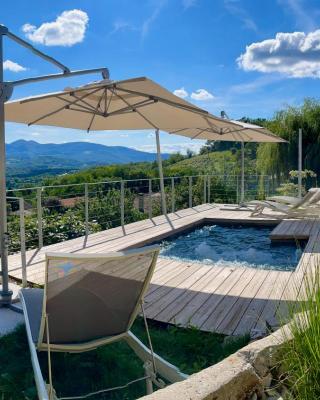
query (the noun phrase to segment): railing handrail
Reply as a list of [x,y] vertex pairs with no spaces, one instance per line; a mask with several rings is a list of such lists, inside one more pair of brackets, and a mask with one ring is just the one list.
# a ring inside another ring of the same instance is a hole
[[[92,182],[86,182],[65,184],[53,185],[45,185],[29,187],[9,189],[6,192],[28,191],[36,190],[41,189],[41,190],[53,188],[57,188],[76,187],[88,185],[111,184],[119,183],[124,182],[149,181],[156,181],[160,179],[159,177],[152,177],[148,178],[123,179],[116,180],[112,180]],[[164,180],[170,179],[192,178],[197,178],[210,176],[211,177],[215,177],[219,176],[224,177],[226,176],[231,177],[238,177],[242,174],[209,173],[204,174],[192,175],[165,176]],[[248,174],[244,176],[251,177],[249,176],[256,177],[270,177],[273,175],[259,174]]]

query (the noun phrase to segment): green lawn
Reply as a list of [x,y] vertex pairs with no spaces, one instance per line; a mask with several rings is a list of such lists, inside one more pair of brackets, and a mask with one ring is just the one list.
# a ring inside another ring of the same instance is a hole
[[[130,380],[143,376],[142,363],[124,342],[120,342],[105,346],[94,351],[80,354],[52,353],[53,381],[58,396],[67,396],[83,394],[100,389],[123,384]],[[176,365],[184,372],[190,374],[212,365],[247,344],[249,337],[235,339],[224,344],[224,336],[211,333],[205,333],[193,328],[185,329],[152,322],[149,325],[155,352]],[[0,400],[36,399],[36,390],[34,386],[32,369],[24,326],[20,326],[15,332],[0,338]],[[123,390],[103,395],[92,397],[94,399],[135,399],[145,394],[145,382],[139,382]],[[146,344],[146,338],[143,322],[140,318],[136,320],[132,330]],[[47,372],[46,363],[46,353],[40,353],[40,360],[45,377]]]

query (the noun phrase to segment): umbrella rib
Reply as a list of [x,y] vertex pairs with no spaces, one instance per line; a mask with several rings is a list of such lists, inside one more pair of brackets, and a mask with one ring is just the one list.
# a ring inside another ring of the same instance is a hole
[[95,117],[99,111],[100,105],[104,95],[104,93],[101,94],[103,95],[101,95],[94,112],[90,121],[89,125],[87,129],[88,134],[90,130],[92,125],[95,118]]
[[[136,112],[148,123],[155,129],[160,129],[155,125],[146,117],[139,111],[137,110],[134,111]],[[119,98],[126,104],[130,107],[130,106],[132,107],[130,103],[123,98],[122,97],[122,96],[117,93],[113,92],[115,91],[113,89],[112,91],[116,97],[117,96]]]
[[190,111],[196,113],[196,114],[205,115],[209,114],[208,112],[202,109],[193,107],[188,105],[176,103],[176,102],[154,95],[152,95],[145,93],[134,91],[128,89],[120,88],[115,85],[114,85],[117,90],[120,91],[127,92],[125,93],[131,94],[138,95],[142,97],[151,97],[161,102],[166,103],[175,107]]
[[178,129],[171,131],[167,132],[170,134],[176,134],[180,132],[182,132],[190,128],[180,128],[182,129]]
[[[70,93],[71,96],[77,99],[83,103],[89,108],[93,111],[95,111],[95,107],[91,105],[91,104],[80,98],[73,93]],[[78,105],[80,105],[79,103]],[[83,106],[82,104],[81,106]]]
[[107,99],[108,101],[107,96],[107,88],[105,88],[104,91],[104,113],[107,113]]
[[109,108],[114,94],[112,90],[108,89],[112,92],[111,93],[108,104],[106,106],[105,113],[107,113]]
[[126,107],[113,111],[112,112],[107,114],[106,116],[111,116],[115,114],[121,114],[122,112],[131,111],[129,110],[133,111],[137,108],[140,108],[144,106],[154,104],[156,100],[152,100],[148,99],[149,100],[144,100],[142,101]]
[[221,135],[221,129],[223,129],[222,127],[220,130],[205,116],[203,117],[208,124],[209,126],[213,132]]
[[[89,111],[87,112],[91,112],[95,110],[94,108],[90,106],[91,107],[87,107],[82,104],[78,104],[80,103],[76,104],[79,107],[84,108],[82,109]],[[71,105],[75,104],[73,103],[69,100],[59,96],[57,96],[57,99],[59,99],[63,101],[64,101],[70,105]]]
[[[83,109],[79,109],[71,107],[69,107],[69,110],[73,111],[80,112],[92,115],[92,112],[91,111],[87,111]],[[104,115],[103,113],[99,112],[98,112],[95,114],[103,117]]]
[[[64,109],[68,109],[70,106],[71,105],[78,104],[76,103],[80,100],[78,99],[76,99],[76,100],[70,103],[70,105],[65,106],[67,105],[65,105],[49,113],[48,113],[29,123],[28,122],[28,126],[32,125],[42,120],[59,112],[63,110]],[[94,92],[86,93],[81,99],[86,97],[100,90],[100,88],[93,91]]]
[[[200,129],[200,132],[199,132],[195,135],[192,137],[190,138],[193,139],[194,139],[201,135],[204,131],[207,131],[207,128],[203,128],[205,129]],[[199,129],[198,127],[197,129]]]

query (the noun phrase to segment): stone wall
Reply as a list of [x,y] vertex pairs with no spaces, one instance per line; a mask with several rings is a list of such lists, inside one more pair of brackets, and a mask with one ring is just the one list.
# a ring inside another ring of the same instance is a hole
[[276,363],[277,357],[280,347],[290,336],[289,324],[269,336],[251,343],[234,354],[214,365],[190,376],[187,380],[170,385],[163,389],[157,391],[150,395],[142,397],[141,400],[230,400],[281,399],[281,394],[270,389],[272,381],[272,370]]

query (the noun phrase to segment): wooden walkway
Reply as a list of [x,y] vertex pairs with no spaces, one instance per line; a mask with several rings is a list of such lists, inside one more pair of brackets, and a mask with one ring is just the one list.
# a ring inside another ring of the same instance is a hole
[[[306,272],[311,271],[315,265],[316,255],[320,249],[320,222],[313,220],[284,220],[278,226],[279,220],[274,214],[251,218],[249,212],[220,210],[218,206],[206,204],[171,214],[126,225],[124,229],[120,227],[97,233],[91,235],[44,247],[40,250],[31,250],[27,252],[27,279],[31,283],[40,285],[44,283],[44,256],[46,252],[98,253],[127,249],[151,243],[183,230],[208,222],[264,224],[276,226],[271,235],[273,240],[286,239],[307,239],[308,243],[295,272],[258,270],[259,269],[210,266],[197,263],[189,263],[159,258],[149,291],[145,300],[145,307],[148,318],[164,322],[185,326],[195,326],[205,331],[213,331],[230,335],[242,334],[254,329],[264,329],[266,324],[277,325],[277,317],[280,313],[283,318],[286,314],[288,303],[297,299],[297,291],[303,293],[303,278]],[[20,253],[9,256],[9,274],[13,278],[21,281],[21,268]],[[293,280],[296,290],[291,289]]]

